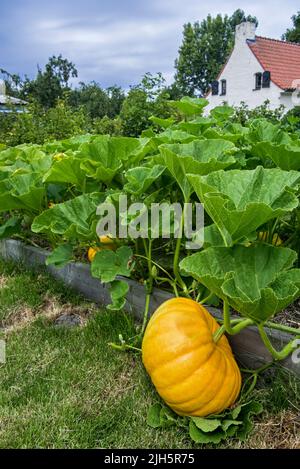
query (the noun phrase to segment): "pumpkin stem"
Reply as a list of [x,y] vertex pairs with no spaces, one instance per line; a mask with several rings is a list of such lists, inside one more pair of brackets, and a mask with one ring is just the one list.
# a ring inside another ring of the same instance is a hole
[[241,321],[233,327],[232,327],[230,318],[230,314],[228,301],[224,300],[223,305],[224,326],[226,332],[230,335],[234,335],[238,333],[243,329],[253,324],[255,323],[250,319],[245,319]]
[[287,344],[281,351],[277,351],[273,346],[270,341],[264,329],[264,324],[260,324],[257,326],[262,340],[264,344],[275,360],[282,360],[289,356],[293,351],[296,348],[297,344],[296,340],[294,339]]
[[179,258],[181,247],[182,236],[184,225],[184,210],[181,217],[181,218],[179,230],[179,235],[176,241],[176,245],[175,250],[173,264],[173,270],[175,278],[178,283],[186,296],[189,296],[188,291],[188,289],[179,272]]

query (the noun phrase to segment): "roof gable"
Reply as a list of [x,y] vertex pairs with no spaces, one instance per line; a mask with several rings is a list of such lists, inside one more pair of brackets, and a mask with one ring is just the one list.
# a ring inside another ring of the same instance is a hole
[[284,90],[296,88],[292,85],[294,80],[300,79],[300,44],[276,40],[258,36],[256,36],[255,41],[247,40],[247,44],[263,68],[271,72],[271,80],[278,86]]

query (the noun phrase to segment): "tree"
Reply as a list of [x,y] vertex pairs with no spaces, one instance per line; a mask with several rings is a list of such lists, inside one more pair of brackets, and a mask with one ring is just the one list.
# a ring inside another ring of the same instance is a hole
[[20,75],[16,74],[12,74],[5,70],[0,68],[0,73],[3,77],[3,78],[5,85],[6,94],[10,96],[17,97],[19,97],[22,84],[22,81]]
[[91,118],[101,118],[108,114],[109,110],[109,98],[105,92],[95,81],[87,84],[80,82],[79,87],[69,93],[68,101],[71,106],[75,108],[82,106]]
[[49,108],[54,107],[59,99],[63,97],[64,93],[70,89],[69,84],[70,77],[77,77],[77,70],[74,64],[66,59],[65,60],[60,54],[58,57],[54,56],[50,57],[44,71],[38,68],[37,76],[34,80],[30,80],[27,76],[24,82],[22,92],[22,96],[26,99],[32,98],[45,108]]
[[292,16],[293,28],[291,29],[287,29],[286,33],[282,35],[282,39],[288,41],[298,43],[300,43],[300,12],[299,10],[296,14]]
[[161,73],[154,75],[150,73],[146,73],[139,84],[131,88],[126,98],[123,103],[120,115],[122,126],[123,134],[127,136],[139,136],[142,131],[152,125],[151,121],[149,119],[150,116],[155,115],[163,118],[165,117],[169,117],[172,111],[168,101],[170,97],[165,86],[165,81]]
[[236,25],[244,21],[251,21],[257,23],[257,19],[249,15],[245,15],[244,11],[239,9],[235,11],[231,17],[227,16],[218,15],[214,18],[210,15],[200,23],[196,21],[194,24],[188,23],[184,25],[182,45],[179,50],[179,55],[175,62],[176,73],[175,78],[175,82],[177,86],[183,93],[191,96],[196,95],[204,95],[209,89],[211,83],[215,78],[226,61],[234,45],[234,34]]

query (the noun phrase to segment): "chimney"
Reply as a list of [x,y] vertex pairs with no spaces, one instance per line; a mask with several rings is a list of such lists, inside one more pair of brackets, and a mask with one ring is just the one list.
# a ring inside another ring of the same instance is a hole
[[244,43],[247,39],[251,40],[255,40],[256,26],[256,24],[252,22],[246,21],[236,26],[235,35],[235,43]]

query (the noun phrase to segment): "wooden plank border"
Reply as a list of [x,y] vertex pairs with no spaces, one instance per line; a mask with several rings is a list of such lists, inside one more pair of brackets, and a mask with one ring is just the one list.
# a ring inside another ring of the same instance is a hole
[[[105,306],[110,303],[110,297],[107,286],[91,276],[90,268],[89,264],[71,262],[63,268],[59,269],[53,266],[46,266],[45,261],[50,252],[44,249],[29,246],[18,240],[8,239],[0,242],[0,257],[20,262],[33,269],[44,267],[54,277],[80,293],[87,299]],[[235,336],[229,337],[230,342],[236,356],[241,364],[246,367],[254,368],[260,365],[271,361],[271,356],[265,347],[255,327],[249,327]],[[134,280],[123,278],[129,284],[129,291],[127,297],[127,301],[124,309],[134,315],[136,319],[140,320],[143,314],[145,299],[145,291],[144,286]],[[173,296],[171,293],[155,288],[152,296],[150,306],[150,314],[152,314],[161,303]],[[274,346],[280,349],[289,341],[293,338],[291,335],[277,331],[269,330],[268,334],[271,339]],[[283,367],[295,373],[300,376],[300,363],[294,363],[291,357],[289,357],[281,363]],[[215,317],[222,318],[222,312],[216,308],[206,307]]]

